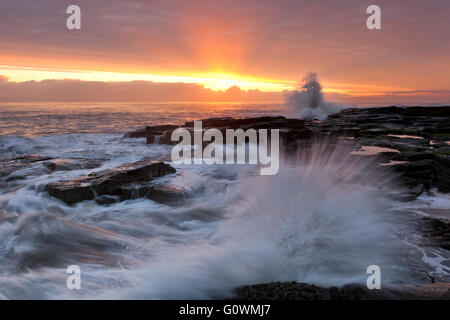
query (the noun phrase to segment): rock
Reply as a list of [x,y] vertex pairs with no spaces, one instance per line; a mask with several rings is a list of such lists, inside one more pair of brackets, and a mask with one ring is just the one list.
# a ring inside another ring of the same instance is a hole
[[[380,108],[350,108],[329,116],[326,120],[321,121],[315,120],[290,119],[283,117],[265,117],[241,119],[231,118],[214,118],[202,120],[203,129],[217,128],[224,133],[226,129],[279,129],[281,139],[287,153],[295,151],[300,144],[311,143],[307,140],[326,139],[331,142],[340,137],[351,137],[356,146],[374,146],[393,149],[399,152],[393,153],[385,153],[377,155],[379,163],[388,163],[392,161],[408,162],[404,164],[393,164],[393,168],[400,173],[405,184],[413,190],[419,190],[415,195],[434,187],[443,192],[450,192],[450,106],[442,107],[397,107],[393,106]],[[125,137],[146,137],[148,143],[177,144],[170,139],[172,133],[176,128],[183,127],[193,132],[193,122],[189,121],[182,125],[148,126],[142,129],[125,134]]]
[[435,172],[435,161],[431,159],[424,159],[400,164],[395,165],[394,168],[397,171],[403,173],[403,180],[409,185],[413,187],[419,185],[423,185],[427,191],[432,185],[436,175]]
[[[124,135],[124,138],[146,138],[148,144],[173,144],[170,140],[171,132],[180,126],[174,125],[160,125],[158,126],[148,126],[142,129],[136,130],[138,131],[129,132]],[[170,135],[168,134],[170,131]]]
[[[280,129],[280,137],[286,145],[297,142],[297,140],[311,137],[311,131],[304,126],[304,120],[298,119],[290,119],[280,116],[278,117],[265,117],[241,119],[231,118],[212,118],[202,120],[202,130],[213,128],[220,130],[225,135],[226,129],[241,129],[245,130],[250,129]],[[150,126],[133,132],[125,133],[124,138],[146,137],[148,145],[153,143],[175,145],[179,141],[171,141],[171,136],[173,131],[178,128],[184,128],[190,131],[193,138],[193,128],[194,124],[192,120],[181,126],[168,125],[164,126]]]
[[150,184],[152,185],[145,184],[143,185],[134,185],[125,187],[121,192],[122,196],[115,195],[115,196],[108,195],[104,195],[95,197],[96,202],[101,205],[108,205],[120,202],[124,200],[140,198],[146,198],[154,201],[159,203],[170,204],[175,204],[187,198],[187,193],[172,186],[158,185]]
[[415,300],[419,299],[426,300],[450,300],[450,283],[441,282],[439,283],[415,284],[407,284],[403,285],[397,289],[398,294],[402,299]]
[[377,290],[369,290],[367,287],[355,284],[351,284],[345,285],[339,288],[335,287],[324,288],[309,284],[293,282],[273,282],[262,284],[250,285],[237,288],[234,292],[235,295],[228,299],[233,300],[386,300],[437,299],[450,299],[450,283],[405,284],[401,285],[395,285]]
[[67,159],[57,158],[55,159],[48,157],[37,155],[26,155],[18,157],[0,161],[0,178],[3,178],[9,181],[24,179],[31,176],[42,174],[48,174],[55,171],[62,171],[86,169],[93,169],[98,167],[102,164],[100,162],[82,158],[78,159]]
[[440,155],[437,155],[436,167],[435,172],[436,172],[434,184],[441,192],[450,192],[450,156],[446,155],[438,154]]
[[[116,200],[120,201],[147,196],[154,188],[149,184],[153,179],[177,172],[174,168],[164,162],[144,161],[140,161],[134,163],[124,164],[116,168],[96,172],[70,180],[57,182],[46,185],[45,190],[52,196],[60,199],[68,204],[74,204],[81,201],[94,199],[103,196],[111,196],[109,197],[103,197],[98,200],[101,204],[112,203],[112,197]],[[162,191],[155,191],[157,193]]]
[[235,295],[230,299],[235,300],[359,300],[396,298],[396,296],[385,290],[370,290],[365,287],[358,285],[347,285],[340,288],[335,287],[325,288],[304,283],[290,282],[273,282],[271,283],[259,284],[240,287],[235,290]]
[[24,155],[22,156],[13,158],[0,161],[0,177],[7,177],[13,173],[20,170],[24,169],[35,163],[50,160],[52,158],[43,156],[35,155]]
[[447,250],[450,250],[450,223],[444,220],[427,217],[422,219],[422,233],[424,237],[432,242],[432,244],[440,247]]
[[50,172],[59,171],[79,170],[86,169],[93,169],[97,168],[101,166],[100,162],[87,159],[63,159],[59,158],[57,159],[53,159],[49,161],[45,161],[43,164]]

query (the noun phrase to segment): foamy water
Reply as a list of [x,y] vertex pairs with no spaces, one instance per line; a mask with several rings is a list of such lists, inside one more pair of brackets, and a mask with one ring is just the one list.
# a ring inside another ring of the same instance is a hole
[[[177,174],[162,178],[165,184],[184,191],[189,199],[181,205],[163,205],[147,199],[130,200],[102,207],[93,201],[86,201],[71,207],[47,195],[43,190],[45,184],[144,159],[159,159],[169,156],[170,146],[145,144],[145,139],[122,139],[122,127],[134,122],[133,127],[163,122],[163,113],[133,111],[122,124],[123,111],[103,117],[89,110],[71,108],[71,112],[26,108],[15,111],[9,109],[9,117],[20,119],[18,128],[28,128],[24,134],[15,134],[11,124],[4,125],[0,140],[0,151],[3,158],[27,154],[66,158],[87,158],[101,163],[101,168],[47,173],[36,164],[24,169],[24,180],[0,181],[0,298],[79,299],[111,298],[166,299],[224,298],[231,295],[234,288],[242,285],[275,281],[301,281],[326,286],[366,282],[366,267],[373,264],[381,266],[385,284],[416,280],[408,269],[407,248],[411,248],[411,229],[401,224],[395,216],[412,211],[395,199],[395,182],[391,183],[388,168],[375,166],[368,157],[351,155],[351,149],[343,145],[331,150],[326,142],[317,143],[313,150],[299,154],[293,159],[283,159],[279,174],[275,176],[259,176],[257,167],[241,165],[176,165]],[[74,264],[80,266],[82,273],[82,290],[67,290],[65,268]],[[426,265],[442,273],[446,268],[422,253],[423,247],[414,250],[418,256],[416,263]],[[250,116],[265,112],[240,105],[232,107]],[[185,120],[174,115],[170,122],[180,123]],[[265,110],[269,115],[278,107],[269,105]],[[46,126],[42,117],[45,112],[51,120]],[[421,211],[422,206],[417,201],[413,209]],[[2,123],[8,122],[2,113]],[[432,202],[437,207],[442,202]],[[193,113],[186,120],[197,115]]]

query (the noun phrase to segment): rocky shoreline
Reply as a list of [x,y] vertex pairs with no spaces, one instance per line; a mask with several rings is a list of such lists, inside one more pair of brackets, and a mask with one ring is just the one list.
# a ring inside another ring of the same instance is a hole
[[[203,130],[215,128],[224,133],[226,129],[280,129],[280,138],[287,152],[295,151],[299,144],[312,143],[318,139],[325,139],[330,143],[336,142],[340,139],[351,139],[355,146],[361,147],[361,154],[376,155],[380,164],[388,165],[401,174],[405,183],[417,195],[432,188],[436,188],[443,192],[450,192],[450,107],[386,107],[382,108],[363,108],[346,109],[322,121],[314,120],[288,119],[282,116],[253,118],[248,119],[220,118],[206,119],[202,121]],[[185,128],[193,132],[193,122],[187,122],[181,125],[148,126],[142,129],[124,134],[124,138],[146,138],[147,144],[176,144],[176,141],[171,141],[172,132],[178,128]]]
[[[299,144],[310,143],[322,139],[332,143],[347,139],[360,149],[355,150],[355,154],[361,154],[374,157],[377,164],[389,166],[400,175],[404,184],[409,188],[410,200],[429,190],[434,189],[444,193],[450,192],[450,107],[387,107],[383,108],[346,109],[322,121],[312,120],[288,119],[284,117],[264,117],[248,119],[219,118],[202,120],[203,130],[215,128],[223,132],[227,129],[280,129],[280,138],[287,152],[294,152]],[[370,290],[358,285],[348,285],[341,288],[323,288],[308,284],[291,282],[281,283],[277,282],[251,285],[237,288],[232,299],[245,300],[316,300],[413,299],[450,299],[450,283],[444,282],[398,286],[381,290]],[[419,229],[434,245],[450,250],[450,207],[441,218],[429,217],[421,219]],[[183,125],[149,126],[139,130],[126,133],[123,138],[146,138],[147,144],[176,144],[171,139],[171,135],[174,130],[181,127],[193,131],[193,122],[187,122]]]
[[[218,118],[202,120],[203,129],[216,128],[223,132],[227,129],[279,129],[281,141],[287,153],[295,152],[299,145],[310,144],[323,139],[332,144],[349,142],[354,146],[353,154],[373,157],[375,165],[388,166],[397,173],[406,187],[409,201],[427,191],[434,190],[444,193],[450,193],[450,107],[396,107],[353,109],[345,109],[323,121],[313,120],[289,119],[280,116],[243,119],[227,118]],[[42,190],[71,206],[89,199],[103,205],[139,198],[148,198],[157,202],[169,204],[178,203],[187,196],[158,182],[162,177],[174,175],[177,171],[169,164],[153,159],[124,164],[112,169],[100,170],[68,180],[58,181],[46,184]],[[350,285],[339,288],[323,288],[312,285],[292,282],[258,284],[236,288],[234,299],[307,299],[319,300],[362,299],[450,299],[450,282],[435,282],[430,284],[402,286],[374,292],[360,286]],[[99,168],[101,163],[86,159],[59,159],[37,155],[24,155],[19,157],[0,160],[0,183],[10,183],[36,173]],[[440,210],[439,214],[420,219],[419,230],[432,245],[450,251],[450,208]],[[169,125],[150,126],[125,134],[123,138],[145,138],[147,144],[177,144],[171,140],[172,131],[181,127],[193,131],[193,121],[180,125]],[[34,171],[26,171],[32,167]]]

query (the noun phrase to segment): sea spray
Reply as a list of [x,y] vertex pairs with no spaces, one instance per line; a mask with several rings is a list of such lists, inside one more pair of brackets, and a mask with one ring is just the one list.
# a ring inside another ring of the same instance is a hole
[[[104,297],[174,299],[224,298],[231,295],[235,288],[244,285],[277,281],[296,281],[325,286],[339,286],[350,283],[365,284],[368,276],[366,272],[368,265],[378,265],[383,272],[383,285],[402,279],[403,275],[394,272],[397,262],[390,237],[395,226],[383,221],[393,202],[384,198],[379,190],[389,188],[388,172],[365,158],[351,155],[348,147],[341,145],[336,146],[317,142],[311,147],[306,147],[293,157],[285,159],[279,173],[275,176],[248,176],[221,197],[222,203],[228,203],[224,217],[213,227],[217,230],[207,239],[196,243],[158,248],[158,253],[141,271],[135,269],[133,279],[139,279],[133,287],[116,293],[106,292]],[[210,203],[220,198],[212,197],[203,201]]]
[[315,73],[310,72],[302,79],[303,83],[301,86],[300,90],[288,93],[286,98],[285,107],[285,112],[287,116],[297,118],[309,118],[321,120],[326,119],[329,114],[332,114],[340,111],[343,107],[337,104],[325,101],[322,92],[322,87]]
[[[15,191],[1,194],[0,210],[5,212],[5,221],[0,222],[0,298],[120,298],[159,299],[222,298],[231,296],[235,288],[243,285],[276,281],[301,281],[326,286],[355,282],[364,284],[367,278],[366,269],[369,265],[380,265],[382,272],[382,285],[401,278],[389,271],[397,262],[390,247],[391,224],[383,222],[386,211],[394,205],[379,192],[383,186],[383,194],[390,192],[387,167],[378,167],[366,157],[350,155],[350,148],[317,141],[310,146],[302,147],[297,155],[281,161],[280,171],[275,176],[259,176],[257,167],[245,165],[196,165],[177,167],[179,173],[170,184],[184,189],[191,197],[182,207],[161,205],[146,199],[137,199],[103,207],[90,200],[70,208],[40,191],[39,185],[90,172],[57,172],[19,181]],[[32,138],[33,145],[45,146],[50,155],[76,155],[87,158],[102,156],[104,169],[147,156],[151,152],[158,157],[163,151],[160,146],[147,146],[113,136],[83,135],[84,139],[73,144],[67,143],[68,136]],[[66,267],[74,264],[81,268],[81,290],[66,290]],[[130,143],[134,151],[130,154]]]

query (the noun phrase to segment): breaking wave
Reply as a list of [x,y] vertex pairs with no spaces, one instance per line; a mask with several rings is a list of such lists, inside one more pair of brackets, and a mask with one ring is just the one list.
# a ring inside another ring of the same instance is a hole
[[335,103],[325,101],[322,93],[322,89],[319,81],[315,73],[308,73],[303,79],[301,90],[295,91],[287,95],[285,105],[285,112],[288,117],[301,118],[306,118],[322,120],[326,119],[330,114],[337,113],[345,107]]
[[[46,182],[86,173],[90,170],[35,175],[21,181],[0,195],[0,298],[68,298],[173,299],[222,298],[230,296],[237,286],[275,281],[297,281],[326,286],[366,282],[368,265],[379,265],[383,271],[383,284],[401,279],[392,269],[397,265],[395,248],[391,247],[390,236],[395,226],[384,219],[395,203],[384,196],[391,185],[385,167],[375,166],[367,157],[351,155],[346,145],[317,142],[302,148],[295,157],[282,159],[279,173],[274,176],[259,176],[259,169],[252,166],[220,165],[177,165],[178,174],[169,183],[185,189],[191,199],[182,206],[161,205],[147,199],[130,200],[105,207],[88,200],[70,208],[41,191]],[[50,156],[72,155],[101,160],[105,168],[154,154],[156,158],[171,151],[163,146],[147,146],[140,141],[121,139],[118,135],[81,135],[67,143],[74,136],[38,137],[25,142],[32,148],[45,149]],[[82,271],[82,290],[67,290],[65,267],[78,264]],[[12,137],[4,137],[3,145],[13,154],[9,141]]]
[[393,226],[383,220],[392,203],[381,196],[379,188],[387,188],[385,175],[363,158],[348,155],[347,149],[341,146],[333,147],[318,143],[310,150],[308,158],[301,153],[293,159],[285,159],[280,171],[276,176],[248,176],[231,190],[214,198],[202,199],[207,203],[212,204],[218,202],[226,207],[223,218],[216,226],[216,231],[207,239],[198,243],[158,248],[158,254],[143,269],[135,273],[140,283],[135,287],[111,296],[118,297],[179,299],[186,298],[222,298],[231,295],[234,288],[244,285],[276,281],[297,281],[326,286],[365,282],[367,278],[366,269],[369,265],[379,265],[385,273],[386,279],[399,279],[390,269],[396,263],[389,240]]

